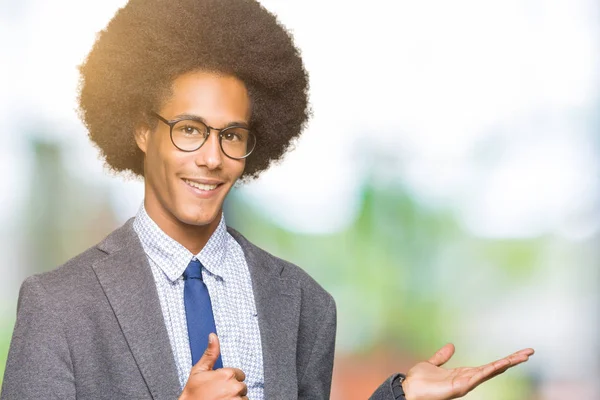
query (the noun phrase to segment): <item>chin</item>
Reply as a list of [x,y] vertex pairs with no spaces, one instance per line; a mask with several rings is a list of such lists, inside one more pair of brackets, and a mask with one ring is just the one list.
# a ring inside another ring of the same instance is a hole
[[219,216],[219,211],[211,212],[202,211],[197,213],[182,211],[184,212],[179,213],[179,221],[187,225],[200,226],[204,226],[212,224]]

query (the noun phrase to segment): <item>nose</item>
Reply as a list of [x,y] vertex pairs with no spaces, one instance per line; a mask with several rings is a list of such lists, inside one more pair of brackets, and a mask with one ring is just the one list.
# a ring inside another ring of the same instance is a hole
[[196,164],[200,167],[204,166],[211,170],[217,169],[221,167],[223,162],[223,157],[225,156],[222,152],[219,141],[219,137],[218,132],[211,132],[206,140],[206,141],[196,152]]

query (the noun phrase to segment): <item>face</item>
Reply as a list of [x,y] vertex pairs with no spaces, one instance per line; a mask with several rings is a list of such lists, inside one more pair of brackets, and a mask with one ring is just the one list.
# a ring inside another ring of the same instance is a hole
[[[136,132],[136,140],[140,149],[145,153],[144,167],[145,181],[145,206],[148,213],[159,226],[168,233],[179,226],[187,228],[191,226],[208,229],[212,232],[219,222],[224,199],[236,181],[242,175],[246,161],[228,158],[220,149],[218,132],[212,130],[206,142],[195,152],[185,152],[176,148],[170,140],[170,127],[159,120],[154,131],[147,127],[141,127]],[[234,77],[206,72],[192,72],[180,76],[173,81],[171,96],[157,113],[167,120],[173,120],[185,115],[202,118],[207,125],[216,128],[222,128],[234,123],[248,125],[250,117],[250,102],[247,90],[243,82]]]

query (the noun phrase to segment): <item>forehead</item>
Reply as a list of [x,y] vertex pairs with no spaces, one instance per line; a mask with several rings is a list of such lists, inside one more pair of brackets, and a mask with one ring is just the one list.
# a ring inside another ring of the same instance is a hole
[[198,115],[213,123],[227,123],[233,121],[248,121],[250,117],[250,101],[247,89],[243,82],[234,76],[202,71],[185,73],[173,80],[170,96],[164,104],[161,111],[168,118],[183,114]]

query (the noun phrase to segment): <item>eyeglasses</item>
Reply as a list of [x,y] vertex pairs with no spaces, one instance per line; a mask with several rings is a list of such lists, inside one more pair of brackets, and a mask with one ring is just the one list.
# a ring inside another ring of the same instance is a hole
[[243,159],[249,156],[255,148],[256,142],[256,136],[247,128],[243,126],[230,126],[220,129],[211,127],[207,125],[199,119],[187,118],[176,119],[170,121],[164,118],[152,110],[151,114],[170,127],[170,137],[174,146],[180,150],[186,152],[192,152],[198,150],[207,140],[212,130],[217,131],[219,138],[219,142],[221,149],[226,156],[233,159]]

